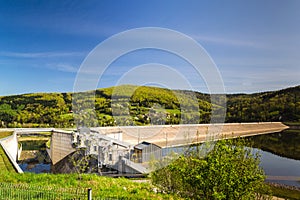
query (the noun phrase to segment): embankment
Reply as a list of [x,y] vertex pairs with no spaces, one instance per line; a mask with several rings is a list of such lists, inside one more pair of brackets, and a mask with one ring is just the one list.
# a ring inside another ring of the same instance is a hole
[[21,169],[17,163],[18,156],[20,152],[18,147],[18,143],[17,134],[14,132],[12,135],[5,138],[3,138],[0,140],[0,144],[2,147],[5,153],[9,159],[15,169],[18,173],[23,173],[22,169]]

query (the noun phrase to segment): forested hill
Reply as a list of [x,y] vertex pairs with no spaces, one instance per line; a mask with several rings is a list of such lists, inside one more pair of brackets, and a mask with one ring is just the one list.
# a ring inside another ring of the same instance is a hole
[[[0,127],[74,127],[75,121],[90,126],[98,125],[103,126],[124,125],[170,124],[187,123],[209,123],[211,110],[210,96],[199,92],[172,90],[154,87],[141,87],[127,85],[102,89],[96,90],[95,107],[97,119],[88,118],[93,111],[92,109],[84,110],[84,115],[78,115],[72,112],[72,93],[39,93],[8,96],[0,97]],[[300,121],[300,85],[282,90],[276,91],[251,94],[235,94],[227,95],[227,111],[226,122],[242,122],[265,121]],[[223,109],[218,105],[213,105],[219,109]],[[198,98],[193,101],[193,94]],[[185,111],[181,112],[184,106]]]
[[227,122],[240,122],[263,121],[300,121],[300,86],[297,86],[281,90],[266,92],[250,94],[239,94],[227,95],[227,116],[226,118]]

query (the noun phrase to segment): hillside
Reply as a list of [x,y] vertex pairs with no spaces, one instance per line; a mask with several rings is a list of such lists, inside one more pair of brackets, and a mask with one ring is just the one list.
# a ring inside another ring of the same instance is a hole
[[[95,105],[91,99],[85,100],[78,100],[76,104],[82,106],[84,113],[73,113],[72,106],[72,93],[40,93],[6,96],[0,97],[0,127],[74,127],[75,121],[88,126],[100,125],[101,126],[126,125],[169,124],[188,123],[209,123],[212,105],[210,104],[210,95],[197,92],[178,90],[172,90],[154,87],[125,85],[123,86],[113,87],[95,90]],[[300,85],[282,90],[250,94],[235,94],[227,95],[227,109],[226,122],[278,121],[300,121]],[[86,105],[93,105],[95,108],[97,119],[92,119],[93,111]],[[197,99],[194,99],[192,94],[196,94]],[[213,106],[222,109],[218,104]],[[88,93],[82,93],[83,96]]]
[[227,116],[226,118],[227,122],[240,122],[263,121],[299,121],[300,117],[300,86],[297,86],[281,90],[266,92],[250,94],[245,94],[227,95],[228,100],[227,103]]

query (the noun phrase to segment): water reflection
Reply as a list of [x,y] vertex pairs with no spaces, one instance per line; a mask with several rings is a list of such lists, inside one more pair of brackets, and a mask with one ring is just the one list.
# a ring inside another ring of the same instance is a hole
[[254,136],[248,138],[253,144],[253,148],[258,148],[271,153],[275,154],[279,156],[293,159],[300,160],[300,130],[285,130],[279,133],[274,133],[262,135]]
[[254,153],[258,152],[261,156],[261,166],[264,170],[266,175],[268,176],[267,181],[272,182],[283,184],[300,187],[300,160],[296,160],[288,158],[286,158],[261,150],[257,149],[253,149]]
[[20,168],[25,172],[39,173],[49,173],[51,169],[51,165],[50,164],[40,163],[35,164],[29,163],[23,163],[19,164]]
[[43,173],[49,173],[51,169],[51,162],[48,154],[46,151],[46,144],[47,140],[27,140],[25,141],[21,141],[22,146],[22,150],[20,159],[19,159],[18,163],[20,167],[24,172]]

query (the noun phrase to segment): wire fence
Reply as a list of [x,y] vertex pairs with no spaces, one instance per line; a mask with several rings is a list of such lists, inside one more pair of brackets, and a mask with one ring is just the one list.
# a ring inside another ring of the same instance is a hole
[[55,200],[84,200],[88,199],[88,190],[83,188],[62,188],[42,186],[35,186],[27,184],[0,183],[0,200]]

